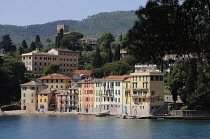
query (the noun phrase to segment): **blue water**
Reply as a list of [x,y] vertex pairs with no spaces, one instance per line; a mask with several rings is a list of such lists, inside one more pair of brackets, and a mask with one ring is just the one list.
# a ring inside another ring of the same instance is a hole
[[210,138],[210,121],[205,121],[175,120],[160,120],[138,119],[120,119],[113,117],[99,117],[89,116],[81,115],[83,116],[74,115],[69,116],[0,116],[0,139],[58,139],[80,139],[84,138],[93,139],[205,139]]

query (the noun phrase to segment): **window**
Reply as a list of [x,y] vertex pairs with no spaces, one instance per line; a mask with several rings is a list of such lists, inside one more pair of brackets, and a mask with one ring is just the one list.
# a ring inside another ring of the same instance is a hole
[[46,102],[46,99],[44,99],[44,102]]
[[22,87],[22,90],[27,90],[27,87]]
[[151,99],[151,102],[154,102],[154,99]]
[[143,99],[143,102],[145,102],[145,99]]
[[163,81],[163,76],[160,76],[160,81]]
[[118,102],[120,102],[120,98],[118,98]]
[[44,94],[44,96],[47,96],[47,94]]
[[35,90],[35,88],[34,87],[30,87],[30,90]]
[[40,99],[40,102],[42,102],[42,99]]
[[34,100],[32,98],[31,103],[34,103]]
[[154,76],[151,76],[151,81],[154,81]]
[[31,97],[34,97],[34,94],[32,92]]
[[26,102],[24,98],[23,101],[24,104]]
[[63,88],[63,85],[59,86],[62,88]]
[[58,85],[56,85],[56,88],[58,88]]
[[42,57],[40,57],[40,60],[42,60]]
[[151,91],[151,95],[154,96],[155,95],[155,91]]
[[147,95],[147,91],[143,91],[143,94],[146,95]]
[[118,95],[120,95],[120,90],[118,90]]
[[23,97],[26,97],[26,94],[24,92]]
[[158,76],[155,76],[155,81],[158,81]]
[[128,89],[128,83],[126,83],[126,89]]

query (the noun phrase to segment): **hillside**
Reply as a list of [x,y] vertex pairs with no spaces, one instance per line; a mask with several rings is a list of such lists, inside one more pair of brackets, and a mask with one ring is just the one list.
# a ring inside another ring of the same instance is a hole
[[61,20],[43,24],[31,25],[23,27],[24,26],[6,25],[0,25],[0,37],[1,37],[6,34],[10,35],[12,39],[14,44],[18,46],[20,44],[21,44],[22,40],[26,40],[28,44],[29,45],[34,39],[36,35],[40,35],[40,36],[42,43],[45,43],[46,38],[50,38],[54,40],[54,36],[56,33],[56,25],[60,24],[64,24],[69,25],[70,31],[73,31],[80,32],[86,36],[91,37],[99,37],[105,32],[110,32],[116,37],[120,34],[124,34],[128,29],[132,27],[134,23],[137,18],[134,12],[136,11],[116,11],[114,12],[105,12],[94,15],[87,18],[81,21],[71,20]]

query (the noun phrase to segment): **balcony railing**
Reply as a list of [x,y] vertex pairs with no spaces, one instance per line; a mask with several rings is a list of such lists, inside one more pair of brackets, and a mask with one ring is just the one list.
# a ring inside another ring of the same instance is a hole
[[102,97],[114,97],[114,95],[112,94],[101,94]]
[[152,96],[142,95],[131,95],[131,97],[136,98],[159,98],[160,96],[161,95],[156,96]]

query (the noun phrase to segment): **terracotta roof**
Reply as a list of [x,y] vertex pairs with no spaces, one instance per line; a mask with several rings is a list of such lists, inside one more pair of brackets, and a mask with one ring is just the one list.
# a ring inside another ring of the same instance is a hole
[[51,48],[57,50],[59,52],[66,52],[77,53],[79,53],[68,49],[66,49],[54,48]]
[[35,81],[31,81],[23,84],[20,85],[23,86],[48,86],[46,85]]
[[69,77],[61,74],[55,73],[53,74],[49,74],[51,75],[44,76],[38,79],[72,79]]
[[92,71],[88,70],[74,70],[74,76],[77,76],[82,75],[82,74],[86,76],[90,76],[92,73]]
[[109,76],[103,79],[104,80],[124,80],[128,78],[130,76]]

